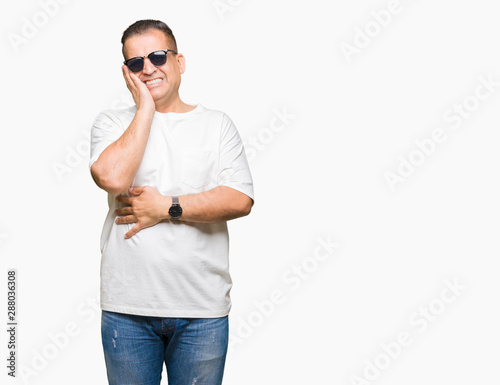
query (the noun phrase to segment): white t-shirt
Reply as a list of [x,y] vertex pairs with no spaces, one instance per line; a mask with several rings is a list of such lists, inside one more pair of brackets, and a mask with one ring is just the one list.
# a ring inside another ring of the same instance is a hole
[[[101,237],[101,308],[108,311],[158,317],[213,318],[227,315],[231,307],[230,292],[232,284],[228,262],[229,240],[226,222],[206,224],[164,220],[156,225],[142,230],[128,240],[123,237],[135,224],[116,224],[114,210],[123,205],[116,202],[114,195],[108,194],[109,211],[104,224]],[[253,199],[253,185],[242,141],[233,123],[226,114],[219,111],[209,110],[198,104],[196,108],[186,113],[155,113],[143,159],[131,186],[151,186],[164,195],[177,196],[202,192],[220,186],[228,186],[245,194]],[[134,118],[136,110],[134,106],[129,108],[104,111],[97,116],[91,131],[91,166],[107,146],[119,139]]]

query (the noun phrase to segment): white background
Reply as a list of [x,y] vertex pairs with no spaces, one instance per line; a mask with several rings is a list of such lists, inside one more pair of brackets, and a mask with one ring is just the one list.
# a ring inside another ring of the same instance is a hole
[[[18,275],[18,378],[6,377],[7,332],[1,333],[2,383],[51,384],[107,384],[100,337],[100,315],[97,305],[100,261],[99,238],[107,207],[106,194],[94,185],[88,169],[88,134],[94,118],[102,110],[130,102],[121,73],[121,32],[138,18],[162,19],[171,27],[188,62],[180,93],[184,101],[227,112],[247,143],[257,202],[250,216],[231,222],[231,271],[234,282],[230,320],[233,345],[228,356],[224,384],[498,384],[499,326],[498,294],[500,185],[498,178],[499,84],[481,90],[481,101],[474,96],[482,80],[500,81],[500,26],[496,4],[493,0],[403,0],[388,20],[388,1],[197,0],[193,1],[67,1],[45,12],[38,1],[6,2],[1,13],[1,140],[0,232],[2,319],[6,319],[7,269],[16,268]],[[413,157],[414,167],[391,188],[385,176]],[[416,141],[428,140],[436,129],[447,139],[429,147],[428,156],[418,152]],[[270,130],[269,124],[278,110],[293,115],[278,133]],[[319,241],[330,238],[340,246],[318,263]],[[453,108],[465,103],[468,110],[456,128],[445,118]],[[402,332],[412,341],[399,349],[394,343]],[[307,269],[290,284],[293,265]],[[359,49],[349,56],[340,47],[357,43]],[[271,307],[268,302],[276,289],[283,300]],[[446,280],[459,285],[454,294],[446,288]],[[393,346],[392,358],[384,352],[384,346]],[[11,40],[24,34],[24,42],[16,44]],[[429,308],[428,321],[419,313]],[[367,28],[372,37],[359,37]],[[36,22],[36,31],[25,26]]]

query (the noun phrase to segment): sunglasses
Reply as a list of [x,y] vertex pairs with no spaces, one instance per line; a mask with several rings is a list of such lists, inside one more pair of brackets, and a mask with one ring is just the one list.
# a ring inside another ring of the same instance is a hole
[[167,61],[167,56],[168,52],[173,52],[171,53],[177,54],[177,52],[173,50],[168,49],[166,50],[161,50],[155,51],[146,56],[142,57],[136,57],[128,59],[123,62],[129,69],[131,72],[136,73],[142,71],[144,67],[145,58],[147,57],[153,65],[157,67],[164,65]]

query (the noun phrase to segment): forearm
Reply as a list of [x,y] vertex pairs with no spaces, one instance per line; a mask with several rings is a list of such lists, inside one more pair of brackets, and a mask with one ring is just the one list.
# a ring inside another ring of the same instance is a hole
[[141,163],[148,140],[151,125],[154,114],[154,110],[143,110],[139,109],[130,125],[119,139],[107,147],[101,154],[96,162],[92,165],[91,170],[92,175],[98,186],[110,193],[114,195],[118,195],[126,191],[131,184],[138,170]]
[[[196,194],[179,196],[179,201],[182,211],[181,221],[191,222],[212,223],[226,221],[249,215],[253,202],[248,196],[234,189],[224,186],[220,186],[208,191]],[[170,220],[170,216],[167,209],[171,206],[171,197],[166,195],[163,208],[167,210],[163,217]]]

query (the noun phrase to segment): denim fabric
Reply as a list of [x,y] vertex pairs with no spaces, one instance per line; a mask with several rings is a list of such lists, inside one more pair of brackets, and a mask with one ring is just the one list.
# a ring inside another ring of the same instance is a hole
[[156,385],[160,384],[163,365],[165,361],[169,385],[221,385],[228,344],[228,317],[212,318],[168,318],[132,315],[106,311],[102,311],[101,324],[101,333],[108,379],[110,385]]

